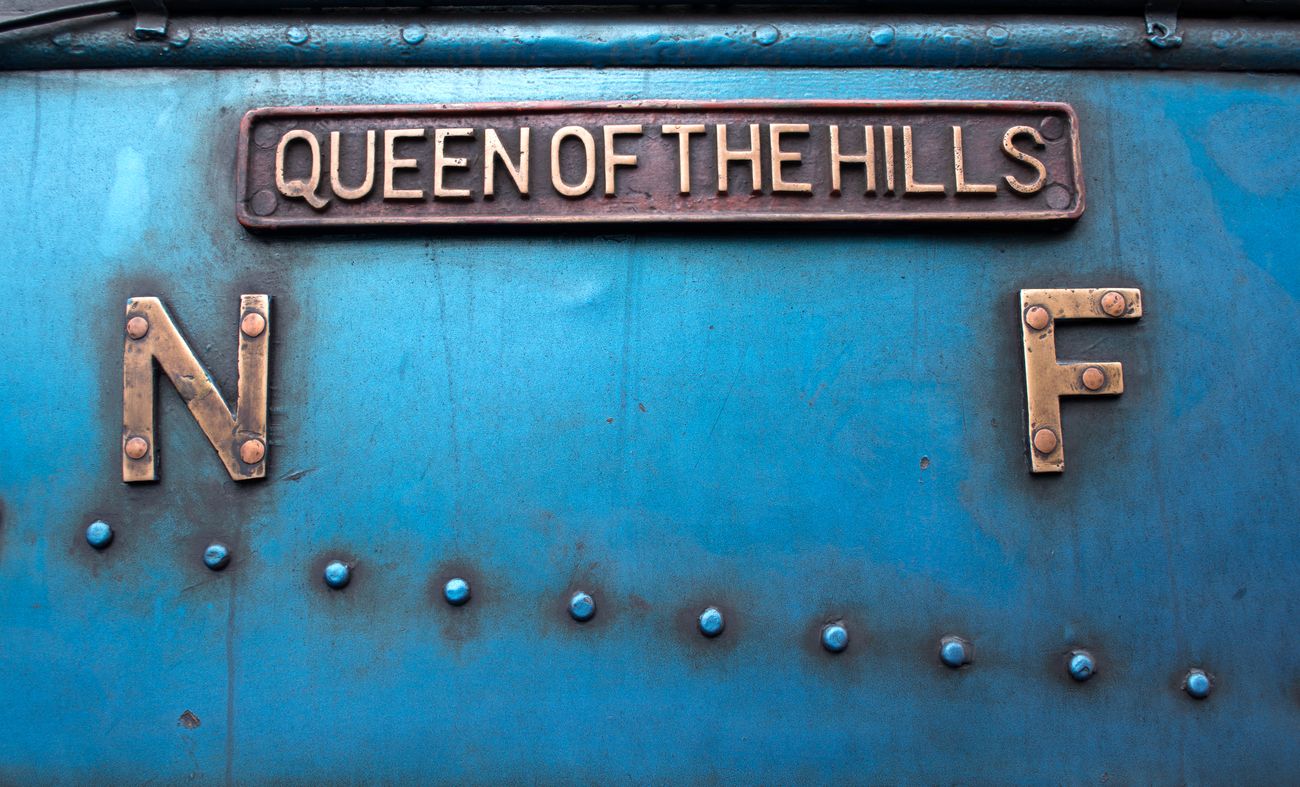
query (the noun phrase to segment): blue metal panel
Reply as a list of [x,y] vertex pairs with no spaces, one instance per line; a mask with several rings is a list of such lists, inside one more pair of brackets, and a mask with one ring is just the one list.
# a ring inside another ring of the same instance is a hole
[[[1299,769],[1300,655],[1295,634],[1300,501],[1297,338],[1300,82],[1289,76],[883,70],[460,70],[32,72],[0,80],[7,141],[0,149],[0,262],[11,313],[0,325],[0,502],[0,777],[6,781],[331,779],[477,781],[1271,781]],[[232,168],[238,116],[255,105],[508,100],[544,98],[1009,98],[1071,101],[1080,115],[1090,208],[1074,227],[567,229],[257,237],[234,222]],[[241,291],[273,295],[271,480],[231,483],[178,397],[162,385],[158,485],[120,484],[121,305],[129,295],[161,295],[225,391],[233,391],[234,321]],[[1147,313],[1137,324],[1063,329],[1062,356],[1122,360],[1129,388],[1119,399],[1064,404],[1070,466],[1062,477],[1032,477],[1027,468],[1016,291],[1025,286],[1141,286]],[[944,634],[972,641],[975,661],[955,671],[938,660]],[[1079,645],[1096,655],[1097,676],[1077,684],[1065,674],[1065,653]],[[1214,675],[1214,694],[1196,702],[1179,689],[1190,666]],[[331,557],[356,561],[346,590],[325,588],[320,571]],[[820,647],[822,624],[842,617],[852,641],[841,655]],[[710,604],[727,616],[721,637],[700,637],[695,617]],[[582,626],[568,616],[575,589],[595,596],[598,615]],[[472,601],[453,608],[441,596],[452,575],[471,582]],[[231,546],[231,565],[215,574],[201,560],[212,540]],[[93,519],[113,525],[113,544],[97,552],[84,539]]]

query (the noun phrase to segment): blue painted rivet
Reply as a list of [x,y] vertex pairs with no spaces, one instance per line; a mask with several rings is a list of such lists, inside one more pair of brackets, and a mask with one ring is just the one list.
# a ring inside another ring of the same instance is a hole
[[1184,680],[1184,689],[1188,695],[1196,699],[1204,699],[1209,696],[1212,689],[1212,683],[1207,673],[1200,669],[1194,668],[1189,670]]
[[704,636],[712,638],[721,634],[725,628],[725,622],[724,617],[721,611],[715,607],[710,606],[701,612],[698,619],[698,626],[699,630]]
[[1005,45],[1009,39],[1009,32],[1006,28],[999,26],[993,26],[987,29],[986,34],[987,38],[991,45],[998,47]]
[[585,592],[579,591],[574,593],[569,602],[569,611],[574,620],[581,622],[586,622],[593,618],[596,612],[596,605],[593,597]]
[[888,25],[884,25],[872,29],[869,34],[869,38],[875,46],[882,47],[887,46],[892,43],[895,37],[895,31],[893,27]]
[[350,566],[340,561],[332,561],[324,568],[324,577],[326,584],[332,588],[340,589],[346,586],[350,581]]
[[464,579],[458,578],[452,578],[445,584],[443,593],[446,601],[453,606],[459,606],[465,604],[470,598],[470,586]]
[[98,550],[104,549],[110,545],[114,535],[111,527],[105,522],[101,520],[96,520],[87,527],[85,536],[89,545]]
[[1070,675],[1075,681],[1082,682],[1091,678],[1096,673],[1096,664],[1091,654],[1084,650],[1075,650],[1071,652],[1068,664],[1068,670]]
[[780,32],[778,28],[770,24],[766,24],[757,28],[754,34],[755,40],[761,45],[768,46],[777,42],[780,36]]
[[301,45],[307,42],[310,37],[309,33],[304,27],[294,26],[289,28],[286,34],[287,40],[292,44],[297,45]]
[[419,25],[409,25],[401,30],[401,36],[403,41],[412,46],[420,44],[426,37],[425,29]]
[[210,569],[214,571],[219,571],[225,568],[230,562],[230,553],[228,548],[224,544],[218,543],[213,543],[206,548],[203,554],[203,562]]
[[826,650],[833,653],[838,653],[843,651],[847,648],[849,641],[849,636],[846,628],[841,623],[831,623],[823,627],[821,634],[821,643]]
[[940,639],[940,659],[946,666],[956,669],[970,663],[972,655],[972,649],[969,642],[959,637],[949,635]]

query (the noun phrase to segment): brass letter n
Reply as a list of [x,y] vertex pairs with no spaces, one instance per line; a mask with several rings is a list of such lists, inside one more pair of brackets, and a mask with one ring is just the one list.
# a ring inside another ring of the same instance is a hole
[[1054,330],[1058,320],[1087,319],[1136,319],[1142,316],[1141,292],[1132,288],[1079,288],[1075,289],[1032,289],[1020,291],[1020,319],[1022,331],[1026,379],[1029,443],[1032,473],[1062,472],[1064,467],[1063,440],[1059,397],[1075,395],[1119,395],[1124,389],[1122,364],[1115,362],[1058,363]]
[[234,415],[158,298],[136,297],[127,301],[123,375],[122,477],[124,482],[152,481],[156,479],[155,388],[154,361],[160,366],[187,405],[233,479],[239,481],[265,477],[267,415],[268,363],[270,332],[269,295],[242,295],[239,328],[237,399]]

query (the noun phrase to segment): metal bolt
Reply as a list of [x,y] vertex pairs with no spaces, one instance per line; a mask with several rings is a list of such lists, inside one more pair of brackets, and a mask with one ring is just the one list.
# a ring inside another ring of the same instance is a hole
[[1114,290],[1106,292],[1102,297],[1100,303],[1103,311],[1108,315],[1114,317],[1119,317],[1124,313],[1127,307],[1127,302],[1124,295]]
[[1207,673],[1197,667],[1189,670],[1185,677],[1183,687],[1187,694],[1196,699],[1205,699],[1210,693],[1212,689],[1212,683]]
[[420,44],[426,37],[425,29],[419,25],[409,25],[401,30],[401,37],[403,41],[412,46]]
[[893,27],[888,25],[884,25],[872,29],[869,33],[869,38],[875,46],[882,47],[887,46],[892,43],[895,37],[895,31]]
[[1060,184],[1052,184],[1044,191],[1045,200],[1049,208],[1056,210],[1062,210],[1068,207],[1071,201],[1072,194],[1069,189]]
[[137,340],[145,336],[149,329],[149,322],[143,317],[137,315],[130,318],[126,324],[126,332],[131,339]]
[[332,561],[325,568],[323,573],[326,584],[332,588],[340,589],[346,586],[350,581],[350,566],[343,562],[339,561]]
[[131,459],[138,460],[144,457],[148,451],[149,446],[148,442],[143,438],[138,436],[134,436],[127,439],[124,446],[124,453]]
[[262,334],[266,325],[266,320],[259,312],[250,312],[243,317],[241,324],[241,331],[250,338],[254,338]]
[[1044,137],[1049,140],[1054,140],[1060,138],[1063,134],[1065,130],[1065,123],[1060,117],[1053,115],[1049,115],[1042,120],[1039,127]]
[[569,602],[569,611],[574,620],[581,622],[586,622],[593,618],[596,612],[596,605],[593,597],[585,592],[579,591],[574,593]]
[[260,440],[255,438],[248,440],[241,444],[240,449],[240,458],[246,464],[256,464],[262,461],[265,455],[265,444]]
[[1075,681],[1082,682],[1087,681],[1095,674],[1096,666],[1092,656],[1087,650],[1075,650],[1071,652],[1068,667],[1069,674]]
[[725,622],[724,617],[721,611],[715,607],[710,606],[701,612],[698,619],[698,627],[700,632],[705,636],[711,638],[716,637],[724,631],[725,627]]
[[1032,441],[1035,450],[1044,455],[1052,453],[1058,445],[1058,439],[1054,431],[1049,428],[1044,427],[1037,430],[1033,433]]
[[443,593],[446,601],[453,606],[460,606],[466,603],[470,598],[470,586],[466,581],[460,578],[452,578],[445,584]]
[[761,45],[768,46],[777,42],[780,36],[780,32],[778,28],[770,24],[765,24],[756,29],[754,36],[755,40]]
[[289,42],[294,45],[301,45],[305,43],[309,40],[310,36],[309,32],[305,28],[294,26],[288,29],[286,33],[286,37]]
[[1047,310],[1041,306],[1031,306],[1026,311],[1024,317],[1026,324],[1035,330],[1044,330],[1048,325],[1050,320],[1050,316]]
[[821,643],[826,650],[832,653],[839,653],[845,650],[849,643],[849,636],[846,628],[841,623],[833,623],[825,625],[821,632]]
[[1105,383],[1105,377],[1104,373],[1099,367],[1093,366],[1089,366],[1081,373],[1081,381],[1084,387],[1093,391],[1099,390]]
[[101,520],[96,520],[87,527],[85,536],[88,544],[97,550],[102,550],[109,546],[113,538],[113,532],[111,527],[105,522]]
[[1009,31],[1005,28],[1000,26],[992,26],[986,30],[986,36],[991,45],[998,47],[1005,45],[1010,37]]
[[210,569],[214,571],[218,571],[222,570],[229,564],[231,556],[229,550],[224,544],[218,543],[213,543],[206,548],[203,554],[203,562]]
[[940,659],[946,666],[956,669],[970,663],[972,659],[972,649],[969,642],[959,637],[950,635],[940,638]]

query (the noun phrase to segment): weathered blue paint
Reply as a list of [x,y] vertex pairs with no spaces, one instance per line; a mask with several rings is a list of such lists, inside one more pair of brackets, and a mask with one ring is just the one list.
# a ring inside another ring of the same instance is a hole
[[590,594],[580,591],[573,594],[570,599],[568,607],[570,616],[575,620],[579,622],[586,622],[592,619],[596,613],[596,606],[594,598]]
[[211,570],[218,571],[225,569],[230,564],[231,556],[229,550],[224,544],[215,543],[210,545],[204,550],[203,557],[204,564]]
[[824,626],[821,633],[821,642],[823,647],[828,651],[834,653],[839,653],[844,651],[848,647],[849,641],[848,630],[841,624],[835,623]]
[[909,66],[1031,68],[1135,68],[1237,70],[1295,72],[1300,70],[1300,25],[1286,21],[1244,18],[1179,20],[1182,42],[1176,49],[1153,46],[1141,15],[1100,17],[1065,16],[875,15],[762,13],[750,10],[731,14],[625,15],[497,15],[486,25],[482,15],[388,13],[378,25],[372,15],[331,14],[304,23],[301,16],[257,16],[249,18],[182,16],[171,20],[166,37],[137,39],[130,19],[105,17],[57,26],[0,34],[0,69],[211,67],[503,66],[810,67]]
[[711,638],[719,636],[725,629],[725,619],[723,613],[715,607],[710,606],[704,609],[700,614],[697,621],[697,625],[700,633],[707,637]]
[[[348,777],[385,782],[944,782],[965,777],[997,782],[1269,782],[1299,770],[1300,671],[1295,644],[1300,473],[1287,450],[1300,442],[1300,329],[1295,128],[1300,127],[1300,80],[1284,75],[823,69],[465,69],[14,73],[1,76],[0,268],[12,314],[1,322],[0,405],[0,630],[0,782],[273,782]],[[1008,98],[1070,101],[1079,112],[1090,208],[1073,227],[506,229],[282,236],[252,236],[235,224],[232,176],[237,119],[250,106],[303,103],[528,100],[542,98]],[[120,483],[122,306],[130,295],[161,295],[224,391],[233,391],[238,293],[269,292],[275,300],[269,480],[232,483],[177,395],[160,382],[158,449],[166,454],[159,484]],[[1064,403],[1068,469],[1057,479],[1028,473],[1016,291],[1026,286],[1141,286],[1147,313],[1135,324],[1062,327],[1062,356],[1123,361],[1127,388],[1120,398]],[[978,668],[950,672],[933,651],[953,631],[979,644]],[[586,626],[571,623],[565,602],[576,587],[594,593],[602,609]],[[1075,646],[1098,656],[1098,678],[1075,685],[1063,665]],[[1211,699],[1193,703],[1179,685],[1193,663],[1217,679]],[[854,644],[834,658],[817,641],[822,624],[843,618]],[[726,635],[705,641],[695,619],[711,603],[730,613]],[[332,558],[357,564],[353,585],[330,592],[320,573]],[[448,576],[470,580],[475,601],[454,610],[439,595]],[[99,517],[118,531],[112,549],[86,547],[85,524]],[[213,574],[195,556],[218,540],[237,558]]]
[[324,567],[323,575],[325,583],[330,587],[336,589],[340,589],[345,587],[351,582],[351,566],[341,561],[332,561]]
[[450,604],[454,606],[459,606],[465,604],[470,598],[470,586],[464,579],[458,578],[453,578],[445,584],[443,592],[445,600]]
[[98,550],[106,549],[111,543],[113,536],[113,532],[110,526],[105,522],[101,520],[96,520],[89,525],[85,532],[85,537],[88,544]]
[[960,637],[948,635],[942,638],[940,645],[940,659],[946,665],[955,669],[970,663],[971,659],[969,643]]

